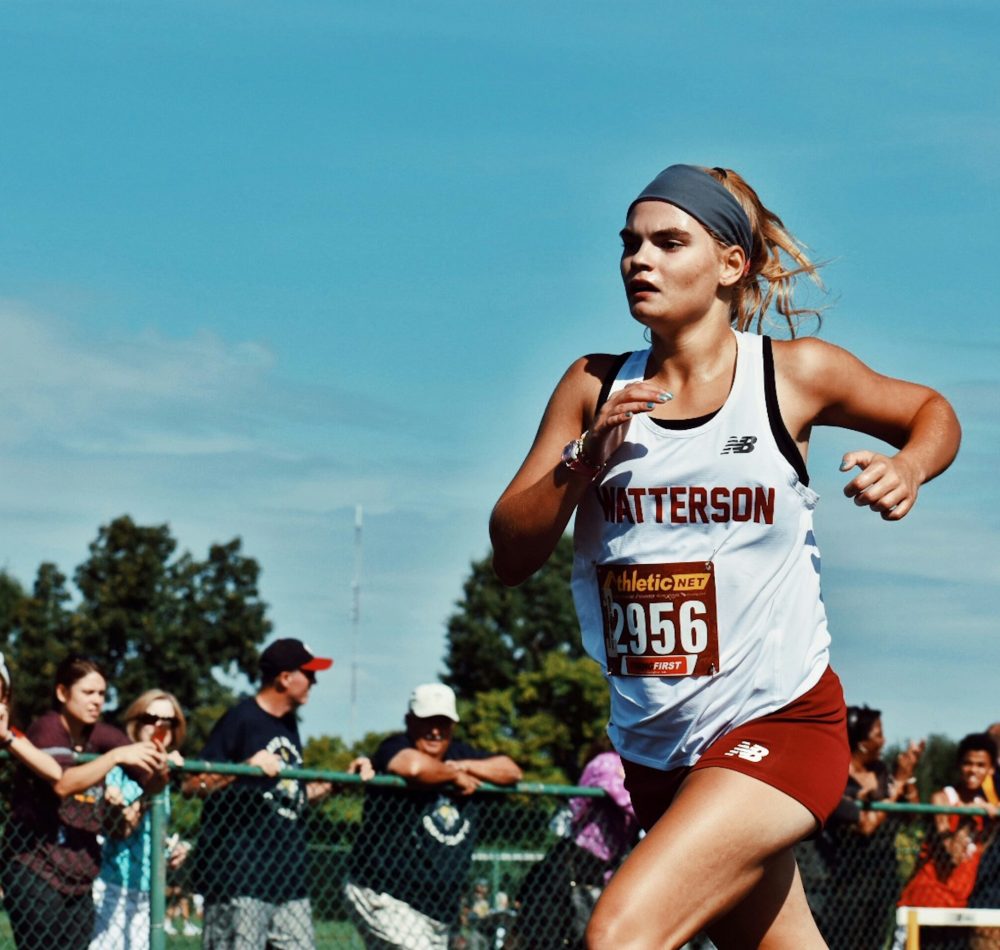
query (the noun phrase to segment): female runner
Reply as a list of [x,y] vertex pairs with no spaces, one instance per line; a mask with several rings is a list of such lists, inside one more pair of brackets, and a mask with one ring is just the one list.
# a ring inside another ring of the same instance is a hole
[[494,509],[491,524],[495,570],[504,584],[517,585],[544,564],[575,511],[574,597],[586,648],[607,670],[611,696],[610,736],[622,758],[635,810],[647,834],[600,897],[587,933],[590,948],[679,947],[704,928],[718,947],[821,948],[790,848],[814,832],[839,802],[847,777],[848,756],[842,690],[828,663],[828,643],[811,515],[818,497],[809,488],[805,463],[809,437],[817,424],[850,428],[895,446],[894,455],[863,447],[844,456],[842,470],[859,469],[844,494],[893,522],[909,513],[921,485],[948,467],[958,449],[960,427],[947,400],[926,387],[879,375],[846,351],[813,338],[778,342],[748,331],[773,307],[795,335],[794,278],[816,271],[782,223],[735,171],[675,165],[661,172],[628,208],[620,267],[631,313],[651,334],[651,348],[624,356],[588,355],[576,361],[558,383],[526,459]]

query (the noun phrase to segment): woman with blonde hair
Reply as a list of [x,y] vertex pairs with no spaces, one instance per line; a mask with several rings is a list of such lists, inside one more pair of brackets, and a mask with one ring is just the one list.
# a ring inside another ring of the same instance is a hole
[[[107,775],[105,798],[117,808],[108,822],[100,873],[94,884],[96,919],[90,950],[144,950],[150,943],[150,897],[153,848],[159,845],[153,841],[150,810],[152,798],[144,794],[142,786],[131,778],[119,767]],[[126,733],[135,741],[153,742],[175,766],[184,763],[177,749],[183,744],[186,733],[186,718],[174,694],[158,689],[149,689],[130,704],[123,716]],[[178,866],[188,854],[186,848],[168,854],[168,865]],[[169,796],[166,800],[169,815]]]
[[[866,447],[845,454],[841,471],[859,468],[844,493],[890,522],[909,514],[921,485],[948,467],[958,448],[960,427],[948,402],[930,388],[877,374],[849,352],[812,338],[794,339],[797,321],[810,312],[793,301],[795,279],[817,273],[801,247],[741,176],[729,169],[674,165],[657,175],[628,208],[620,266],[631,315],[649,332],[650,348],[622,355],[590,354],[573,363],[556,386],[527,457],[494,508],[491,523],[495,569],[502,582],[517,585],[543,565],[574,515],[575,558],[572,587],[586,650],[605,668],[611,693],[610,736],[624,763],[628,792],[646,834],[604,891],[591,918],[586,940],[591,948],[679,947],[704,928],[718,947],[814,948],[823,946],[802,890],[791,847],[819,827],[838,803],[847,778],[848,754],[842,689],[829,664],[829,641],[819,582],[819,554],[811,522],[817,496],[808,486],[806,451],[814,427],[838,425],[890,443],[897,451],[888,454]],[[773,312],[791,340],[775,341],[759,333]]]

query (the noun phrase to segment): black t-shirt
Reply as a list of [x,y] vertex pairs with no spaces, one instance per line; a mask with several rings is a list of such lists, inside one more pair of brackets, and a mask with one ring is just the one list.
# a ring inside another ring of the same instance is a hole
[[[861,786],[853,777],[849,777],[841,802],[830,817],[818,841],[831,867],[845,874],[855,874],[857,867],[863,866],[884,869],[893,865],[896,859],[894,842],[896,826],[892,821],[885,821],[870,835],[860,834],[859,827],[861,809],[858,804]],[[888,797],[890,780],[887,767],[882,761],[876,761],[867,767],[876,775],[877,791],[869,798],[873,801],[881,801]],[[890,874],[889,879],[894,880],[896,875]]]
[[[841,801],[828,820],[828,824],[832,826],[857,824],[860,819],[861,809],[858,803],[861,790],[861,785],[850,775]],[[871,801],[881,801],[889,796],[889,776],[887,766],[880,760],[870,764],[869,769],[876,777],[877,791],[869,797]]]
[[[366,794],[362,827],[351,855],[351,878],[356,884],[387,893],[433,919],[449,923],[456,917],[475,842],[479,796],[459,796],[449,784],[432,787],[413,785],[406,789],[368,787]],[[371,760],[377,772],[386,772],[389,761],[400,751],[415,747],[406,734],[398,734],[385,739]],[[476,749],[464,743],[453,741],[445,753],[444,760],[489,758],[491,754]]]
[[[296,779],[241,776],[227,787],[210,795],[205,802],[192,874],[197,887],[208,899],[223,900],[238,896],[247,896],[275,903],[307,897],[306,866],[307,862],[304,814],[307,805],[305,783]],[[301,743],[294,712],[278,718],[263,710],[253,697],[242,701],[216,722],[200,757],[209,762],[244,763],[262,749],[275,754],[290,768],[302,767]]]

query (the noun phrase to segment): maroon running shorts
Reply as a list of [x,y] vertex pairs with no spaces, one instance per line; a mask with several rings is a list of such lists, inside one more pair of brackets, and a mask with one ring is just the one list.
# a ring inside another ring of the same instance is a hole
[[740,772],[773,786],[801,803],[823,824],[838,805],[846,787],[850,757],[846,726],[846,711],[841,682],[829,666],[814,687],[785,707],[736,727],[713,742],[694,765],[665,771],[624,760],[625,783],[641,826],[648,831],[669,806],[683,780],[691,771],[712,767],[721,767]]

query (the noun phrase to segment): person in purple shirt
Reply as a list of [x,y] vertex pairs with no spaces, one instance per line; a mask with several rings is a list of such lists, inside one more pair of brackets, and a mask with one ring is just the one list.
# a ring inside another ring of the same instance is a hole
[[624,770],[620,757],[616,752],[608,750],[596,754],[585,765],[578,784],[584,787],[602,788],[608,797],[603,799],[578,797],[570,800],[569,805],[572,815],[572,838],[577,846],[586,850],[608,865],[604,878],[609,879],[614,869],[635,842],[639,827],[629,794],[624,784]]
[[511,948],[548,948],[583,947],[584,933],[592,911],[601,891],[637,838],[639,826],[629,794],[624,785],[624,769],[617,753],[609,750],[608,738],[603,737],[592,745],[577,785],[604,789],[606,797],[576,797],[569,800],[567,833],[528,874],[518,893],[520,912],[508,944]]
[[[149,794],[162,790],[167,778],[165,753],[152,742],[133,742],[117,728],[99,721],[106,698],[107,679],[96,661],[72,655],[57,666],[52,710],[34,721],[25,734],[34,745],[51,755],[63,770],[60,776],[19,769],[14,780],[11,813],[5,832],[6,862],[2,870],[4,901],[18,950],[81,950],[88,947],[95,917],[91,887],[100,869],[101,851],[98,835],[117,816],[115,807],[104,800],[104,777],[117,765],[125,767]],[[75,753],[94,753],[97,759],[75,765]]]

